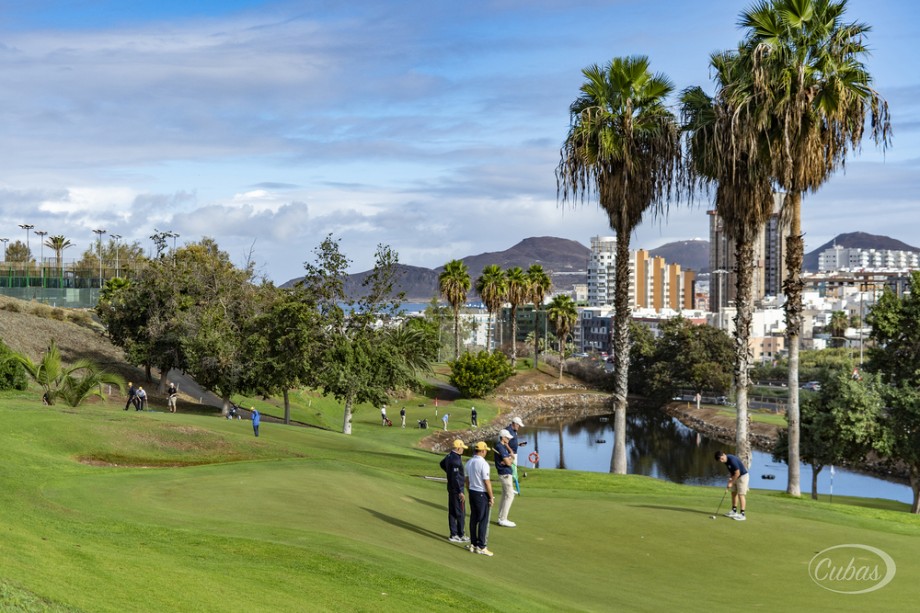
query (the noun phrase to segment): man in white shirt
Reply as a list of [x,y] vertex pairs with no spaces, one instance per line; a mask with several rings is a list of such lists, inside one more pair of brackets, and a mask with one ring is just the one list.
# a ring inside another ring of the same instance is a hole
[[473,444],[473,457],[467,462],[465,480],[469,494],[470,510],[470,534],[471,542],[469,550],[474,553],[489,556],[494,555],[487,547],[487,540],[490,510],[494,502],[494,498],[490,478],[490,468],[485,459],[489,446],[483,441]]

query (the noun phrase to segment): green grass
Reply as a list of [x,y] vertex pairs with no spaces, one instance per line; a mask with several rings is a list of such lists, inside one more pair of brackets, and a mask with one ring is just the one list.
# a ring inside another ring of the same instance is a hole
[[[0,394],[2,485],[0,495],[0,611],[478,611],[707,611],[718,608],[817,610],[912,610],[916,605],[916,577],[920,572],[920,519],[895,502],[835,498],[834,505],[757,490],[748,498],[749,522],[709,519],[721,497],[720,489],[683,486],[644,477],[529,469],[511,513],[518,529],[490,528],[489,545],[496,557],[475,556],[447,542],[445,486],[424,476],[440,476],[439,456],[418,449],[419,429],[380,428],[377,411],[363,406],[356,414],[351,438],[329,430],[264,423],[258,440],[246,421],[227,421],[210,415],[124,412],[114,403],[75,408],[47,407],[21,395]],[[882,590],[861,596],[845,596],[822,590],[808,578],[808,563],[817,551],[848,542],[881,548],[897,562],[896,579]],[[297,408],[320,425],[340,428],[341,410],[321,399]]]

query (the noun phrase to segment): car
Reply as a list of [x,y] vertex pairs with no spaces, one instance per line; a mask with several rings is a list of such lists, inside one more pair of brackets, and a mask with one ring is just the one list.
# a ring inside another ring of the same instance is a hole
[[573,355],[573,357],[578,358],[586,358],[588,357],[588,353],[582,352],[581,353],[577,353]]
[[820,391],[821,387],[820,382],[816,381],[809,381],[802,385],[801,389],[817,392]]
[[725,406],[731,406],[732,404],[727,396],[720,396],[715,399],[715,404]]

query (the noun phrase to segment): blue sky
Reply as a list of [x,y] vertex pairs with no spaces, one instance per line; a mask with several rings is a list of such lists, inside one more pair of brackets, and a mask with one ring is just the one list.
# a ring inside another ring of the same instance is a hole
[[[66,256],[77,257],[96,240],[92,230],[102,228],[148,247],[153,229],[177,231],[180,243],[211,235],[239,264],[252,257],[261,273],[279,283],[300,275],[314,248],[329,232],[339,238],[356,271],[370,268],[376,244],[390,244],[406,264],[435,267],[453,258],[507,248],[529,236],[559,236],[588,244],[591,236],[611,233],[595,203],[564,209],[557,204],[554,172],[584,67],[626,55],[649,55],[653,71],[665,73],[679,90],[695,84],[711,89],[708,54],[734,46],[743,35],[736,25],[739,12],[750,3],[724,0],[691,3],[674,0],[599,1],[553,0],[292,2],[264,0],[180,1],[0,1],[0,236],[24,241],[23,222],[76,243]],[[848,19],[871,23],[869,67],[877,90],[889,101],[894,127],[893,146],[884,154],[869,143],[819,192],[804,199],[803,223],[808,251],[844,232],[882,233],[920,247],[920,50],[920,10],[911,2],[849,1]],[[708,238],[707,203],[673,205],[666,220],[646,220],[631,239],[634,247],[652,248],[678,239]]]

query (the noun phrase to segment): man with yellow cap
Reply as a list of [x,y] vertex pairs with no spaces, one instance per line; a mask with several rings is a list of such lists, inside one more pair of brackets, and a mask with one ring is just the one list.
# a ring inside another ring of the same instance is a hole
[[453,442],[452,450],[441,460],[440,465],[447,475],[448,505],[448,519],[450,534],[449,541],[457,543],[467,542],[471,539],[464,534],[465,524],[465,476],[462,458],[463,451],[468,448],[462,440],[458,439]]
[[469,495],[470,505],[470,530],[471,544],[469,548],[471,552],[492,557],[493,553],[487,547],[488,530],[490,510],[494,502],[494,497],[489,474],[491,469],[485,459],[489,446],[482,440],[473,445],[474,456],[466,463],[466,483]]

